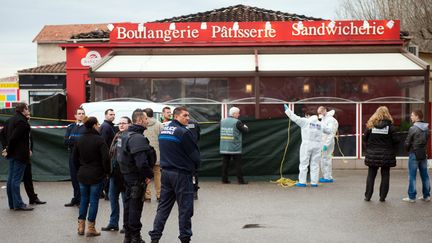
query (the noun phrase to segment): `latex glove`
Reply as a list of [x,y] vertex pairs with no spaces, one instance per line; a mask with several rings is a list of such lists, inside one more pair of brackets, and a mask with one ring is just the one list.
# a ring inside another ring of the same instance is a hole
[[286,104],[284,104],[284,107],[285,111],[289,109],[289,106]]
[[324,153],[326,150],[327,152],[327,148],[328,149],[326,145],[324,145],[323,148]]

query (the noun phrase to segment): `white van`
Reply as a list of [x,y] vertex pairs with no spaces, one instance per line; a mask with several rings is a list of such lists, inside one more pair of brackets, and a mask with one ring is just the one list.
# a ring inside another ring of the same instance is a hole
[[175,107],[159,103],[155,103],[147,100],[135,99],[127,99],[122,98],[118,99],[111,99],[97,102],[83,103],[80,107],[84,109],[86,116],[93,116],[97,118],[100,124],[104,121],[105,117],[105,111],[108,109],[113,109],[115,113],[115,117],[114,124],[117,124],[122,116],[126,116],[131,118],[133,111],[138,108],[143,109],[147,108],[151,108],[154,112],[154,118],[159,119],[162,115],[162,109],[167,106],[171,108],[171,111],[173,111]]

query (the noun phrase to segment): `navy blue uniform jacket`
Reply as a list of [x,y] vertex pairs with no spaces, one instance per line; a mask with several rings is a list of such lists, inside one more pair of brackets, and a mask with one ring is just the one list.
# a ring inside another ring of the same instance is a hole
[[160,164],[162,169],[170,170],[174,170],[189,174],[193,174],[199,168],[200,164],[200,153],[197,145],[193,137],[192,132],[183,125],[176,120],[174,120],[166,125],[159,136],[159,142],[161,158],[160,159]]

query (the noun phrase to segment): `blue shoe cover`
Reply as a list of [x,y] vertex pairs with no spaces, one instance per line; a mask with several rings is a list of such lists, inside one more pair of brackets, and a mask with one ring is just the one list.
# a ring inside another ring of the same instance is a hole
[[311,184],[311,187],[318,187],[318,185],[316,184]]
[[333,181],[333,179],[329,179],[321,178],[319,180],[320,183],[332,183]]
[[306,187],[307,185],[302,183],[298,183],[298,182],[294,185],[297,187]]

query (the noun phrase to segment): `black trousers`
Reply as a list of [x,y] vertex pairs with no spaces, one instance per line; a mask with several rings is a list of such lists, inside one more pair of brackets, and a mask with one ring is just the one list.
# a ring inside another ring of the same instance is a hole
[[37,199],[37,194],[35,194],[34,189],[32,177],[32,172],[31,163],[28,163],[24,171],[23,179],[23,183],[25,188],[26,193],[28,196],[30,203]]
[[144,193],[146,189],[146,185],[143,183],[143,179],[137,174],[127,174],[123,175],[125,190],[125,197],[123,205],[124,209],[123,221],[125,230],[125,236],[134,238],[140,236],[140,232],[142,227],[141,221],[141,217],[143,208],[143,199]]
[[178,215],[179,229],[180,233],[178,238],[183,242],[189,242],[192,235],[192,224],[191,219],[193,215],[194,195],[194,186],[192,180],[192,175],[176,171],[162,170],[161,175],[161,196],[153,226],[153,230],[149,232],[149,234],[152,240],[159,239],[161,238],[165,225],[173,207],[176,201],[178,206]]
[[228,181],[228,175],[229,163],[232,157],[234,161],[236,166],[236,175],[239,182],[242,182],[243,180],[242,167],[242,158],[241,154],[223,154],[222,167],[222,181]]
[[[380,193],[379,195],[381,200],[385,200],[389,190],[390,174],[390,167],[381,167],[381,176]],[[375,177],[376,179],[377,172],[380,167],[375,167],[369,166],[367,179],[366,183],[366,187],[365,198],[369,200],[372,196],[374,189]]]
[[[73,188],[73,197],[71,201],[71,202],[79,204],[80,202],[81,197],[79,183],[77,177],[77,170],[74,163],[73,153],[71,152],[69,155],[69,166],[71,181]],[[73,151],[73,148],[70,150]]]

